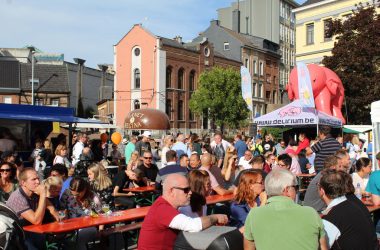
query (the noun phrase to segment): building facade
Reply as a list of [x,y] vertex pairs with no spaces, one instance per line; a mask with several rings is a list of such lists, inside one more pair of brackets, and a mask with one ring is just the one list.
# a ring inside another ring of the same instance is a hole
[[249,70],[252,80],[253,117],[262,115],[273,110],[274,107],[280,103],[280,91],[278,82],[280,58],[279,49],[279,45],[262,38],[244,34],[232,30],[225,27],[221,26],[218,20],[213,20],[208,28],[192,41],[200,41],[206,39],[214,45],[214,51],[228,58],[241,61],[244,66]]
[[359,2],[372,4],[372,1],[346,0],[309,0],[299,7],[293,10],[296,16],[296,61],[308,64],[312,63],[317,64],[321,64],[323,57],[331,55],[331,51],[334,46],[335,38],[327,35],[325,31],[328,27],[330,22],[334,19],[347,19],[352,13],[352,11]]
[[172,130],[185,132],[208,128],[208,121],[196,117],[190,112],[189,103],[191,95],[197,88],[198,77],[205,70],[214,66],[227,67],[234,67],[239,70],[240,62],[223,57],[214,53],[213,45],[206,40],[193,43],[183,43],[181,37],[170,39],[154,35],[140,25],[135,25],[114,47],[116,76],[115,81],[115,94],[114,105],[116,126],[124,127],[124,121],[130,111],[140,108],[152,108],[161,110],[168,115]]
[[[89,68],[84,65],[85,60],[76,58],[77,63],[71,63],[64,60],[64,55],[55,53],[46,53],[32,47],[25,48],[0,48],[0,102],[14,104],[32,104],[32,72],[33,70],[34,94],[34,101],[35,105],[44,105],[76,108],[78,115],[78,101],[81,103],[82,117],[92,117],[97,111],[97,103],[103,99],[109,100],[113,99],[113,73],[103,66],[98,69]],[[32,60],[34,60],[34,64],[32,68]]]
[[248,34],[254,36],[260,37],[280,45],[281,61],[279,65],[280,75],[276,80],[278,81],[281,93],[281,99],[282,103],[287,103],[288,99],[285,91],[285,87],[288,81],[290,72],[295,65],[295,18],[292,12],[293,9],[299,6],[294,0],[246,0],[232,3],[230,7],[218,9],[218,18],[220,21],[221,26],[234,30],[240,33]]

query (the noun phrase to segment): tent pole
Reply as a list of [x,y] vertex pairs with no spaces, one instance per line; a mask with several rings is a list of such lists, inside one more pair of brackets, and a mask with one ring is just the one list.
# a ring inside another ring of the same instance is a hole
[[69,143],[70,157],[70,159],[73,153],[72,150],[72,123],[69,123]]

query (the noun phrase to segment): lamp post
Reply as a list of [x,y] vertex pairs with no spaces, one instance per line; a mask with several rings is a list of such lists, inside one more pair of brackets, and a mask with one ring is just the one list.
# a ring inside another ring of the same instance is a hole
[[31,57],[32,70],[31,77],[32,84],[32,88],[31,92],[32,90],[31,96],[32,94],[32,105],[34,105],[34,64],[35,58],[34,60],[35,48],[32,46],[27,48],[31,51],[32,56]]

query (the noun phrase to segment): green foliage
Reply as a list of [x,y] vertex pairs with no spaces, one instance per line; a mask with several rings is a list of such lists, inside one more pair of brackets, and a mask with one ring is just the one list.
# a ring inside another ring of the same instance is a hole
[[371,5],[360,4],[356,6],[356,10],[353,10],[353,15],[345,21],[339,20],[334,20],[328,32],[332,35],[336,35],[337,41],[332,51],[332,56],[324,57],[322,64],[336,72],[342,80],[345,90],[345,97],[348,122],[351,124],[370,124],[370,112],[369,105],[374,101],[378,100],[380,96],[379,72],[380,60],[380,15],[376,13],[376,7],[378,3],[374,1]]
[[238,128],[243,125],[247,124],[247,119],[249,115],[249,111],[241,93],[241,81],[240,72],[230,68],[226,69],[218,67],[215,67],[211,70],[205,71],[200,75],[199,80],[198,88],[191,97],[189,105],[192,112],[198,115],[202,115],[206,111],[209,118],[222,128],[226,124],[231,128]]
[[261,134],[265,136],[265,135],[270,134],[277,140],[283,138],[283,132],[284,132],[290,129],[291,128],[277,128],[271,127],[273,128],[267,127],[261,129]]

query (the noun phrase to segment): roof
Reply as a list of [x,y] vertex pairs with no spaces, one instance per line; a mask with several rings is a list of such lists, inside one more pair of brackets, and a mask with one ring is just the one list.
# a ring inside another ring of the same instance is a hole
[[20,63],[17,61],[1,61],[0,59],[0,72],[6,72],[6,74],[0,74],[0,86],[1,92],[5,92],[12,91],[10,92],[19,91],[20,89],[20,81],[19,83],[20,75]]
[[[39,80],[38,86],[34,86],[36,91],[48,93],[70,93],[68,82],[68,74],[67,69],[65,65],[36,64],[34,66],[34,78]],[[32,64],[25,64],[21,63],[21,89],[24,91],[31,91],[31,85],[28,79],[31,79],[32,71]]]
[[307,0],[307,1],[303,3],[300,7],[302,7],[313,4],[324,1],[325,0]]
[[56,107],[42,106],[24,105],[18,104],[0,104],[0,119],[25,120],[41,121],[52,122],[80,123],[102,123],[101,121],[93,119],[86,119],[75,117],[73,108]]

